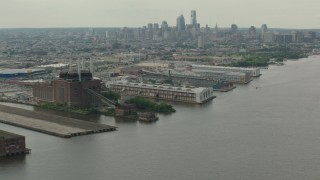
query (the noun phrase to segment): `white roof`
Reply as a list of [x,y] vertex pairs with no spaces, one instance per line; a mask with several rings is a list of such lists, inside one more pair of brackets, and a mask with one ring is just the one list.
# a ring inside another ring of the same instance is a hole
[[129,86],[142,87],[146,87],[154,89],[163,89],[175,91],[188,92],[193,92],[197,93],[202,92],[205,90],[209,89],[211,88],[205,87],[182,87],[172,86],[161,84],[162,85],[156,84],[149,84],[137,83],[133,83],[125,81],[116,81],[113,83],[110,84],[116,84]]

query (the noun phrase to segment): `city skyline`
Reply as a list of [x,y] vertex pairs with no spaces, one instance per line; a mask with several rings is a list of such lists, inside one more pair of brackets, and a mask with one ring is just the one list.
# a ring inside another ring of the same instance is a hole
[[165,20],[169,26],[175,26],[177,17],[183,14],[185,18],[186,23],[190,23],[190,14],[192,10],[196,10],[197,14],[197,21],[202,27],[207,24],[213,28],[217,22],[219,27],[230,27],[231,24],[237,24],[239,28],[252,26],[259,27],[263,24],[276,28],[290,28],[299,29],[320,28],[318,21],[320,15],[315,14],[320,3],[315,0],[297,1],[295,2],[287,0],[279,2],[275,0],[271,0],[267,2],[258,0],[245,0],[240,2],[232,0],[221,1],[211,0],[213,1],[203,0],[197,1],[193,0],[188,2],[178,0],[173,3],[166,0],[160,2],[156,2],[144,0],[137,0],[133,1],[123,0],[114,1],[92,0],[89,2],[85,0],[68,0],[67,2],[62,0],[14,0],[10,1],[6,0],[0,0],[1,5],[0,10],[0,28],[39,28],[64,27],[140,27],[149,23],[160,23]]

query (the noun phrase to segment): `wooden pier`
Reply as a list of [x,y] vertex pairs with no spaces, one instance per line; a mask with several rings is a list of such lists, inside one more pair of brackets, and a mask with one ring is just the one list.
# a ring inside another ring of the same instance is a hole
[[76,136],[98,133],[107,132],[116,130],[116,127],[107,125],[90,122],[86,121],[49,114],[32,111],[22,109],[8,106],[0,105],[0,122],[3,123],[15,126],[32,130],[43,133],[60,137],[65,138],[70,138]]

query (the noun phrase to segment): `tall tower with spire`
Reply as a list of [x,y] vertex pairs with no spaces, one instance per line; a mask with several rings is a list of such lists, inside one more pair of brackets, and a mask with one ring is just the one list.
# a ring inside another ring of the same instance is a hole
[[194,10],[191,11],[191,16],[190,23],[191,25],[196,26],[197,24],[197,20],[196,11]]

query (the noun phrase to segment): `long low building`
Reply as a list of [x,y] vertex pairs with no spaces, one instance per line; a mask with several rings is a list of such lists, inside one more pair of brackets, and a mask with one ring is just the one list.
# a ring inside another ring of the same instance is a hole
[[45,73],[45,69],[4,69],[0,70],[0,78],[8,78],[25,77],[31,75],[38,75],[43,74]]
[[194,74],[195,73],[200,74],[200,76],[210,79],[218,81],[225,81],[233,83],[244,84],[245,84],[249,83],[252,79],[252,78],[249,73],[235,72],[220,71],[216,71],[197,69],[193,69]]
[[25,141],[25,137],[20,135],[4,131],[0,130],[0,157],[3,156],[7,156],[23,154],[29,153],[30,150],[26,148]]
[[258,68],[249,68],[235,67],[219,66],[201,65],[197,65],[193,64],[192,66],[192,70],[201,70],[216,71],[220,71],[235,72],[248,73],[251,75],[249,76],[256,77],[261,76],[260,69]]
[[170,80],[175,84],[184,84],[199,87],[213,87],[213,90],[216,91],[226,92],[231,90],[235,88],[235,87],[232,82],[225,81],[220,78],[214,79],[210,79],[206,77],[201,76],[197,74],[185,74],[179,73],[181,74],[171,73],[173,74],[158,73],[144,70],[143,72],[142,79],[147,81],[150,80],[154,80],[160,82],[165,82],[165,80]]
[[213,88],[211,87],[206,88],[202,87],[195,88],[193,87],[177,87],[166,85],[147,84],[139,83],[133,83],[122,81],[116,81],[110,84],[110,89],[113,91],[126,94],[127,95],[141,96],[146,97],[160,99],[175,101],[190,103],[195,103],[200,104],[215,98],[213,94]]

